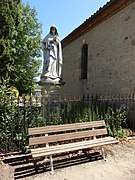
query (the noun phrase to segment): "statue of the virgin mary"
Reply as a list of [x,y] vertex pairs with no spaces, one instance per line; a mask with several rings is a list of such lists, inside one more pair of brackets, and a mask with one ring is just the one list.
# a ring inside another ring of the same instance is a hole
[[59,82],[61,78],[60,79],[62,67],[62,53],[61,42],[58,33],[57,27],[54,25],[53,24],[50,28],[50,31],[48,35],[44,38],[42,44],[43,42],[43,56],[44,60],[43,65],[43,69],[41,77],[41,81],[48,83],[55,83]]

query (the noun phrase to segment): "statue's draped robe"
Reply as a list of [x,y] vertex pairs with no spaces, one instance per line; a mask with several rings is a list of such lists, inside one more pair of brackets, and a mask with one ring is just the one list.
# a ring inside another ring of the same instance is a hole
[[[42,77],[44,77],[54,79],[59,78],[61,76],[62,64],[62,51],[61,44],[60,40],[58,36],[55,36],[51,34],[48,34],[43,40],[43,59],[44,57],[43,68]],[[56,41],[54,42],[52,42],[54,37],[56,37]]]

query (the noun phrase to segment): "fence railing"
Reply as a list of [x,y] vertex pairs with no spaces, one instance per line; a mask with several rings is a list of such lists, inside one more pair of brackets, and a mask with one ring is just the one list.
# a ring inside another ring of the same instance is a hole
[[[15,151],[19,151],[24,149],[24,147],[28,145],[28,127],[45,126],[45,125],[60,124],[79,122],[87,121],[91,121],[100,119],[104,119],[107,117],[114,118],[114,115],[117,114],[117,110],[121,110],[118,115],[118,119],[127,118],[122,125],[125,130],[126,128],[127,136],[133,136],[135,131],[135,95],[126,95],[112,96],[100,95],[92,96],[88,95],[83,97],[77,96],[59,96],[55,99],[38,97],[19,97],[15,99],[11,97],[7,99],[6,96],[0,104],[0,151],[3,152]],[[125,113],[123,117],[123,115],[123,109]]]

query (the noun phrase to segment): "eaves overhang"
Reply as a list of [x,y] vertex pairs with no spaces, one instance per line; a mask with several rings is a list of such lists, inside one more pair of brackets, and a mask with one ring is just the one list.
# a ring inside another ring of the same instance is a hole
[[62,47],[64,47],[71,43],[75,40],[77,39],[91,30],[95,27],[97,26],[115,14],[127,6],[134,2],[135,2],[135,0],[110,0],[108,3],[101,8],[94,14],[88,19],[78,27],[74,30],[62,40]]

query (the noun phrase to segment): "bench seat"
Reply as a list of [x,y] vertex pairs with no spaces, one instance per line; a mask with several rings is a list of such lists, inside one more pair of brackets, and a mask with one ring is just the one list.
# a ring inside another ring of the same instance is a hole
[[119,142],[118,140],[113,138],[114,137],[103,137],[105,138],[94,139],[85,141],[77,142],[66,144],[59,145],[55,146],[44,147],[40,148],[31,149],[31,151],[33,158],[39,157],[42,156],[46,156],[58,154],[67,152],[72,151],[81,150],[94,147],[97,147],[109,144],[117,143]]

